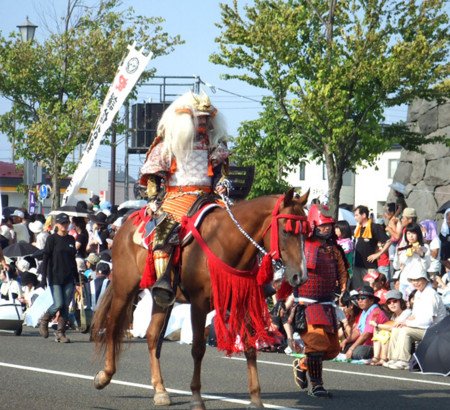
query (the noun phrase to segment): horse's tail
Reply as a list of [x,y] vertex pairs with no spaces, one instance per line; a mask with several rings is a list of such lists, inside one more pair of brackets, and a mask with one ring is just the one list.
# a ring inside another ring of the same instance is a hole
[[131,296],[118,316],[117,316],[114,324],[109,324],[108,322],[110,310],[115,296],[113,283],[109,285],[107,288],[94,314],[91,333],[94,341],[97,353],[103,355],[105,354],[107,342],[112,341],[116,360],[120,356],[124,333],[129,329],[129,327],[132,318],[133,298]]

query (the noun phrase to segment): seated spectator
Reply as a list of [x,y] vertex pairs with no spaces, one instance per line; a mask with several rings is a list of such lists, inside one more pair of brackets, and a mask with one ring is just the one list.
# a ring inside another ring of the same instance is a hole
[[393,369],[408,369],[412,350],[412,343],[423,339],[426,329],[430,326],[437,323],[445,317],[447,313],[441,297],[433,288],[428,278],[426,269],[416,272],[409,273],[409,279],[416,291],[411,315],[401,323],[397,323],[392,330],[388,355],[390,359],[385,366]]
[[385,296],[388,291],[387,286],[387,280],[385,275],[377,270],[371,270],[363,277],[364,281],[369,283],[370,286],[374,289],[374,293],[380,300],[379,304],[383,306],[386,302],[386,298]]
[[373,344],[372,340],[374,331],[374,326],[369,323],[381,324],[387,322],[388,318],[382,309],[378,306],[379,298],[374,295],[374,290],[369,286],[364,285],[355,297],[359,307],[362,311],[357,324],[357,333],[351,337],[357,336],[356,340],[346,340],[343,346],[347,358],[356,360],[371,359],[373,356]]
[[339,305],[342,310],[344,315],[343,319],[339,320],[340,316],[337,313],[337,317],[340,323],[339,330],[339,338],[340,342],[341,350],[343,350],[348,341],[355,340],[357,339],[358,335],[357,325],[361,311],[356,300],[353,296],[357,295],[357,291],[353,290],[349,292],[345,291],[339,300]]
[[411,310],[407,308],[406,302],[403,300],[401,292],[397,290],[392,290],[386,293],[386,304],[390,318],[390,320],[382,324],[377,324],[374,320],[370,324],[375,327],[375,331],[373,341],[374,356],[369,365],[380,366],[387,362],[388,349],[388,345],[392,329],[396,323],[403,323],[404,320],[411,315]]

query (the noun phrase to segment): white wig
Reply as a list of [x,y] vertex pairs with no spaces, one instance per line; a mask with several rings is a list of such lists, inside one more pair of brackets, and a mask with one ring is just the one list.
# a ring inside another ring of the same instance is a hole
[[220,142],[225,142],[228,136],[224,119],[222,115],[211,104],[208,96],[203,91],[199,95],[189,92],[184,94],[174,101],[164,112],[159,122],[158,127],[157,134],[163,137],[164,141],[163,152],[171,158],[173,156],[180,159],[185,158],[192,150],[194,140],[198,124],[197,117],[203,115],[209,116],[208,127],[208,132],[210,147],[214,148],[218,146]]

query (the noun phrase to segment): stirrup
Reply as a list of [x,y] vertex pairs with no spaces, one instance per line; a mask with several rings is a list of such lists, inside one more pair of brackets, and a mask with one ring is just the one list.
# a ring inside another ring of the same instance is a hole
[[301,388],[302,389],[306,389],[308,386],[307,371],[300,368],[300,359],[296,358],[293,362],[293,366],[294,380],[297,386]]
[[166,308],[171,306],[174,304],[176,297],[175,293],[172,287],[168,281],[166,277],[163,276],[155,282],[151,290],[153,298],[156,304],[165,309]]

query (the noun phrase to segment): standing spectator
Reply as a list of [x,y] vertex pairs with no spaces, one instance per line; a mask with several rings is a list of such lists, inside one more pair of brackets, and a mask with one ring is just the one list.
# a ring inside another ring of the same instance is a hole
[[423,235],[424,243],[428,245],[430,250],[430,264],[427,272],[432,283],[437,285],[436,277],[440,274],[441,269],[440,258],[440,251],[441,245],[437,231],[437,226],[435,221],[431,220],[425,220],[420,222],[421,229]]
[[85,261],[86,265],[86,269],[84,273],[85,276],[90,280],[95,279],[96,275],[96,266],[99,261],[100,261],[100,257],[96,254],[94,253],[90,253],[86,259]]
[[91,304],[92,311],[95,311],[101,298],[109,284],[109,277],[111,270],[109,264],[105,262],[101,262],[97,264],[96,273],[96,278],[90,282]]
[[18,209],[17,208],[11,216],[13,219],[13,227],[15,234],[16,238],[16,242],[24,241],[25,242],[29,243],[30,241],[30,237],[28,229],[25,220],[25,216],[24,212]]
[[1,249],[5,248],[11,244],[13,243],[11,230],[6,224],[2,224],[0,227],[0,247]]
[[98,212],[97,214],[88,216],[93,223],[93,229],[92,233],[88,247],[90,250],[94,250],[95,253],[99,253],[103,251],[108,249],[108,244],[106,240],[109,238],[109,232],[107,226],[107,218],[106,214],[102,212]]
[[75,233],[74,237],[76,242],[77,258],[80,258],[84,260],[87,256],[87,248],[89,240],[89,235],[86,229],[86,220],[82,217],[73,217],[72,222]]
[[49,235],[49,233],[48,232],[44,230],[44,225],[41,221],[37,220],[35,221],[30,223],[29,226],[30,231],[34,234],[34,239],[32,242],[33,245],[42,250],[45,246],[45,243]]
[[349,223],[345,220],[341,220],[336,222],[335,227],[335,232],[337,239],[337,243],[341,246],[344,251],[347,261],[349,265],[349,269],[348,269],[350,280],[352,277],[352,269],[354,261],[354,244],[352,238],[352,234],[351,229]]
[[370,286],[364,285],[355,297],[359,307],[362,311],[358,321],[357,328],[358,331],[356,340],[351,340],[344,344],[344,351],[348,359],[353,359],[357,360],[370,359],[373,357],[373,344],[372,340],[374,332],[375,326],[387,322],[388,318],[382,309],[378,306],[379,298],[374,295],[374,291]]
[[94,194],[89,200],[90,202],[88,206],[88,208],[89,208],[95,212],[99,210],[100,198],[99,196]]
[[[354,214],[357,224],[354,235],[356,241],[355,248],[355,258],[353,270],[352,285],[352,289],[359,289],[364,285],[363,278],[367,274],[369,269],[377,269],[377,260],[389,247],[391,243],[384,230],[381,226],[375,223],[368,217],[369,213],[369,209],[365,206],[360,205],[354,209]],[[379,251],[378,246],[379,242],[384,243],[383,248]]]
[[70,220],[67,214],[63,213],[56,216],[56,232],[48,237],[44,250],[42,277],[41,283],[43,287],[47,286],[47,278],[53,298],[53,303],[41,318],[39,329],[40,333],[44,338],[48,338],[48,323],[56,314],[59,310],[60,314],[58,320],[56,337],[55,341],[63,343],[69,343],[70,341],[65,334],[65,328],[68,317],[68,309],[72,299],[74,288],[74,284],[78,276],[77,267],[75,259],[76,251],[74,238],[68,234],[68,229]]
[[394,268],[400,271],[400,285],[399,289],[406,300],[413,287],[408,279],[410,274],[424,270],[427,271],[430,264],[430,253],[428,245],[424,244],[424,242],[421,227],[416,223],[411,223],[405,228],[404,238],[401,243],[405,243],[405,246],[399,246],[397,249],[394,261]]
[[[300,388],[304,389],[308,387],[307,373],[311,383],[310,395],[316,397],[328,397],[330,393],[323,387],[322,370],[322,360],[331,360],[339,354],[339,343],[336,314],[333,304],[335,291],[337,284],[341,293],[346,290],[348,275],[345,256],[342,250],[335,241],[334,228],[334,221],[327,206],[323,205],[312,205],[308,213],[308,221],[312,229],[312,236],[305,240],[305,254],[309,280],[298,289],[300,304],[303,299],[310,301],[305,310],[307,326],[306,331],[301,331],[300,335],[304,343],[306,357],[293,361],[295,381]],[[296,309],[301,308],[299,304]]]
[[417,214],[414,208],[405,208],[403,211],[401,218],[397,225],[397,234],[399,238],[398,247],[402,247],[406,245],[407,243],[404,236],[406,228],[406,226],[412,223],[417,223]]
[[414,303],[412,309],[412,314],[397,327],[392,328],[391,341],[389,347],[389,358],[391,359],[386,366],[392,369],[408,369],[411,356],[412,343],[423,339],[425,332],[428,327],[441,321],[446,315],[446,310],[440,295],[434,290],[428,279],[426,269],[411,271],[408,277],[416,291],[414,298]]
[[450,271],[450,208],[445,211],[443,223],[440,231],[439,238],[441,242],[441,251],[440,255],[441,265],[441,273],[442,275]]

